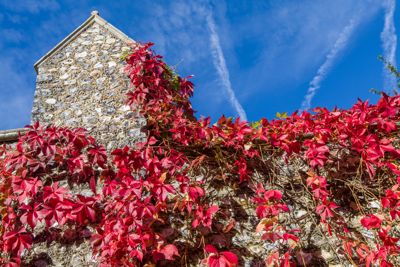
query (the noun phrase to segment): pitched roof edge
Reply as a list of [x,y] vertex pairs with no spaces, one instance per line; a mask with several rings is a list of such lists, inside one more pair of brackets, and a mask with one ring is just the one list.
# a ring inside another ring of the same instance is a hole
[[97,23],[105,28],[114,35],[119,38],[127,42],[136,42],[111,24],[101,17],[99,15],[97,11],[91,12],[91,16],[60,42],[48,52],[43,56],[34,64],[34,69],[38,75],[38,66],[42,63],[53,54],[64,47],[83,31],[93,24],[93,23]]

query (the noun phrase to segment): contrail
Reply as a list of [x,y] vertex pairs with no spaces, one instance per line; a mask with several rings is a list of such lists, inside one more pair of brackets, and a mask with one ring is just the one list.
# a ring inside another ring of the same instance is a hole
[[307,93],[302,103],[301,110],[306,110],[310,108],[312,99],[321,85],[321,83],[325,78],[328,73],[333,66],[338,56],[342,50],[346,47],[349,40],[357,24],[356,20],[353,18],[345,27],[340,34],[338,38],[331,49],[327,55],[325,60],[318,70],[316,76],[312,80],[309,85]]
[[236,111],[241,118],[243,120],[247,121],[247,116],[243,108],[239,102],[234,92],[230,81],[229,72],[227,68],[224,55],[221,46],[218,34],[216,31],[215,23],[212,17],[212,14],[207,14],[207,24],[210,32],[211,50],[212,50],[213,62],[217,70],[224,87],[228,96],[229,101]]
[[[396,55],[397,39],[395,26],[394,21],[394,15],[396,3],[396,0],[385,0],[383,4],[385,10],[384,27],[381,33],[381,38],[383,50],[383,55],[385,60],[389,63],[396,67]],[[384,67],[383,73],[384,77],[384,91],[388,92],[396,87],[396,78]]]

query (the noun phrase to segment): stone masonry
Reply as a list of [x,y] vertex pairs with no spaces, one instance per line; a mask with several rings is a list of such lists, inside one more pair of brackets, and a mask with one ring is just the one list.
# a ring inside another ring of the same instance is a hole
[[93,136],[109,150],[126,145],[131,145],[145,136],[141,129],[145,124],[145,119],[141,117],[124,104],[129,82],[124,71],[124,63],[120,56],[130,49],[128,44],[131,40],[100,17],[97,12],[92,12],[91,17],[51,51],[34,65],[37,72],[36,88],[32,112],[32,123],[38,121],[43,124],[53,124],[58,126],[79,127],[87,128],[88,132]]

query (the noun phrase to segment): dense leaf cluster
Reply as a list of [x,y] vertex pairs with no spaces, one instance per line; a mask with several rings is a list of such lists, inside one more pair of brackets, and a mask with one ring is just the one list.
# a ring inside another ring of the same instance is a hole
[[[233,266],[242,265],[244,254],[238,245],[231,242],[232,236],[238,233],[238,225],[247,220],[236,213],[231,200],[244,199],[248,207],[255,215],[254,231],[259,238],[270,245],[264,259],[266,266],[300,266],[312,264],[314,256],[309,250],[303,222],[290,220],[298,207],[306,210],[304,218],[311,221],[342,248],[337,256],[339,261],[360,265],[394,266],[399,261],[400,173],[399,159],[400,155],[398,132],[400,97],[383,96],[375,106],[361,100],[348,110],[316,108],[313,112],[294,113],[286,118],[269,121],[265,119],[251,125],[241,120],[222,117],[212,126],[209,118],[196,119],[189,99],[193,93],[193,85],[188,79],[179,77],[150,48],[152,44],[134,45],[131,55],[126,57],[126,70],[134,89],[127,94],[129,105],[140,110],[147,120],[147,140],[134,147],[126,147],[114,150],[108,160],[106,151],[81,129],[46,127],[35,124],[25,136],[21,137],[15,149],[8,149],[0,155],[0,193],[2,224],[0,242],[3,253],[2,263],[8,266],[18,266],[23,255],[38,240],[35,230],[46,230],[52,241],[69,241],[79,236],[90,238],[94,253],[102,266],[154,266],[202,264],[210,266]],[[90,188],[91,194],[75,193],[83,186]],[[101,192],[96,191],[97,183],[101,184]],[[372,237],[367,239],[364,230]]]

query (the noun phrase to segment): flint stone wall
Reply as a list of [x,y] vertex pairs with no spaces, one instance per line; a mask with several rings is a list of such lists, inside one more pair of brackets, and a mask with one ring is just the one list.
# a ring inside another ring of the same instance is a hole
[[58,126],[77,127],[82,127],[87,129],[91,135],[95,137],[97,141],[104,144],[109,151],[115,148],[133,144],[145,136],[141,129],[145,124],[145,119],[136,112],[130,110],[129,106],[124,104],[129,83],[127,76],[123,71],[125,63],[120,59],[122,54],[130,48],[125,40],[120,39],[104,27],[96,23],[93,23],[68,44],[54,53],[39,65],[32,113],[32,122],[38,121],[43,124],[53,124]]

